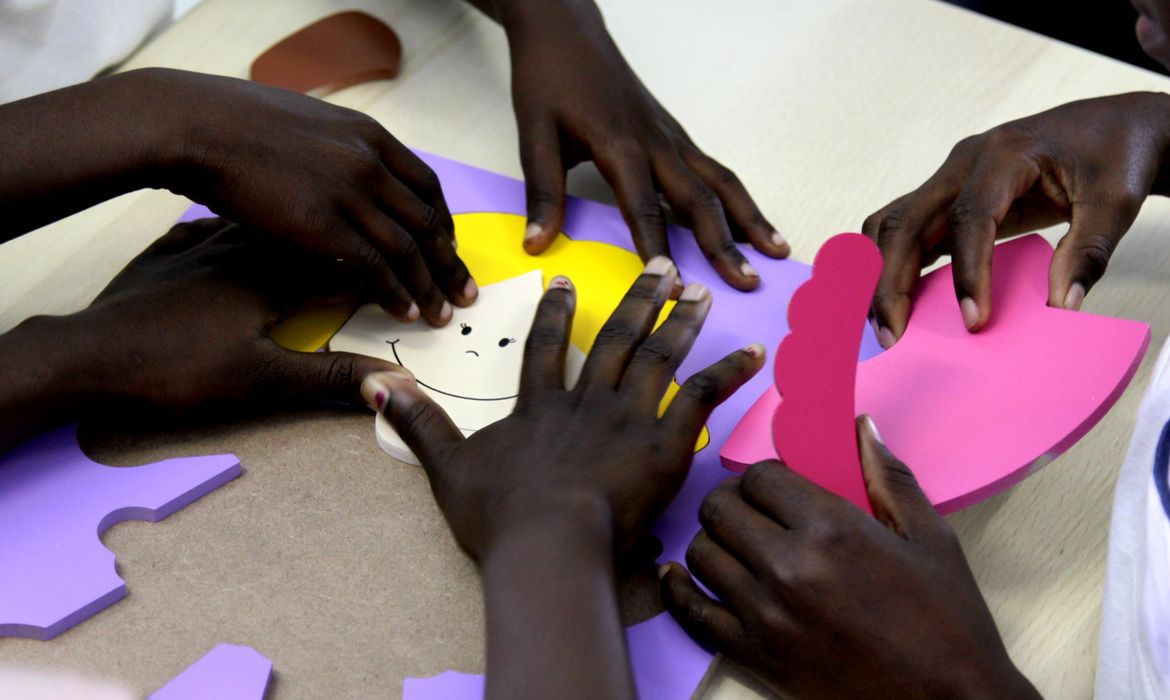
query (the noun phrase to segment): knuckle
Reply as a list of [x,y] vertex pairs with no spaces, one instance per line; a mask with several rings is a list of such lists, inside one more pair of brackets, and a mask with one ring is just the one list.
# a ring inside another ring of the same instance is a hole
[[675,349],[672,344],[662,339],[651,336],[638,349],[635,354],[635,360],[640,363],[645,363],[659,365],[669,365],[675,356]]
[[424,435],[433,424],[436,416],[426,403],[418,401],[414,401],[395,412],[395,427],[398,432],[410,435]]
[[594,342],[594,346],[628,346],[633,344],[637,340],[637,336],[632,328],[623,323],[610,323],[603,327],[598,333]]
[[426,206],[423,212],[422,226],[424,231],[433,238],[440,232],[444,230],[443,220],[439,213],[434,207]]
[[813,521],[807,527],[806,534],[809,541],[817,550],[834,550],[840,548],[847,540],[846,528],[835,518],[825,517]]
[[721,384],[709,374],[701,373],[693,376],[684,384],[683,391],[697,403],[702,406],[711,406],[717,404],[721,393]]
[[531,350],[542,349],[552,347],[558,347],[564,343],[565,334],[561,329],[546,325],[533,326],[526,342],[526,347]]
[[1114,248],[1114,243],[1109,237],[1102,234],[1090,234],[1079,245],[1080,254],[1087,263],[1088,271],[1094,281],[1102,276],[1106,270]]
[[722,214],[723,210],[721,198],[710,188],[701,184],[696,184],[690,188],[684,196],[682,202],[684,206],[692,215],[717,213]]
[[767,462],[760,462],[752,465],[742,476],[740,483],[740,488],[742,492],[750,496],[758,496],[767,490],[767,483],[768,477],[775,468],[774,464]]
[[526,191],[526,196],[529,207],[542,206],[558,206],[562,199],[556,194],[543,187],[537,186],[529,186]]
[[698,516],[701,524],[705,527],[723,521],[725,518],[729,502],[730,495],[725,490],[715,489],[706,496],[701,503]]
[[978,205],[965,196],[961,196],[951,205],[946,214],[946,220],[949,228],[953,231],[966,229],[984,220],[989,216],[985,208]]
[[355,358],[347,355],[334,356],[327,364],[325,368],[324,385],[332,387],[344,387],[353,385],[356,380]]

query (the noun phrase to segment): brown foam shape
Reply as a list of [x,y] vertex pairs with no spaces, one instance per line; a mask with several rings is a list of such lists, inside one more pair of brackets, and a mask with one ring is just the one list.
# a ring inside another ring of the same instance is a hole
[[397,77],[401,63],[402,47],[399,38],[389,26],[367,14],[355,11],[348,11],[329,16],[301,29],[277,43],[258,57],[251,66],[251,77],[254,81],[299,92],[331,92],[360,83]]

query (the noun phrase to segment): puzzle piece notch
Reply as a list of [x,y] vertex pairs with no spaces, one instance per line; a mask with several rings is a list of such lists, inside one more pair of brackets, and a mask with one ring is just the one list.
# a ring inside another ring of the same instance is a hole
[[830,238],[815,256],[812,277],[795,292],[788,308],[789,334],[781,341],[774,359],[774,381],[781,398],[772,418],[773,446],[789,468],[813,482],[844,497],[868,512],[870,508],[860,465],[856,438],[854,397],[858,351],[866,318],[882,266],[881,255],[874,243],[861,234],[845,233]]
[[69,425],[28,440],[0,458],[0,570],[7,574],[0,578],[0,635],[48,640],[126,596],[126,585],[115,571],[115,555],[101,543],[100,536],[117,522],[134,519],[156,522],[240,475],[240,463],[232,454],[174,459],[137,467],[109,467],[95,463],[83,454],[77,442],[76,426]]
[[148,700],[203,700],[213,698],[217,700],[263,700],[272,676],[273,662],[251,647],[228,644],[219,644],[156,692],[149,696]]

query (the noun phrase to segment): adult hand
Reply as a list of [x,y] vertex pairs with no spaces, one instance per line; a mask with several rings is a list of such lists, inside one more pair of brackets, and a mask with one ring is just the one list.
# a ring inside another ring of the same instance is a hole
[[311,257],[281,240],[216,219],[209,219],[176,226],[131,262],[84,312],[58,319],[44,318],[58,343],[74,344],[86,359],[75,379],[84,383],[76,395],[120,400],[180,413],[210,404],[258,403],[313,398],[360,402],[360,381],[370,373],[395,369],[391,362],[345,353],[308,353],[286,350],[269,337],[268,330],[312,300],[350,298],[340,266]]
[[686,553],[690,572],[723,602],[708,597],[678,563],[662,567],[664,601],[680,623],[692,634],[748,668],[784,697],[930,698],[935,697],[1039,697],[1011,662],[952,530],[927,501],[909,469],[886,450],[869,420],[857,422],[862,466],[875,518],[797,475],[776,461],[758,463],[741,477],[728,480],[708,495],[700,509],[701,530]]
[[651,331],[677,276],[673,263],[662,257],[653,259],[599,333],[575,387],[564,388],[564,363],[575,303],[575,290],[565,277],[555,278],[541,301],[526,345],[518,401],[514,413],[465,439],[447,416],[404,374],[372,376],[362,388],[370,404],[381,410],[427,471],[435,496],[461,546],[479,561],[510,533],[522,533],[569,514],[604,524],[618,553],[635,543],[682,486],[692,460],[694,444],[710,412],[755,373],[763,364],[763,348],[753,344],[687,379],[661,419],[658,415],[659,403],[702,326],[712,300],[706,287],[689,284],[663,325]]
[[757,288],[759,276],[733,242],[744,239],[761,252],[777,258],[788,256],[789,246],[764,216],[734,173],[702,151],[638,79],[607,32],[600,13],[592,2],[578,0],[546,2],[496,0],[500,19],[507,30],[511,49],[513,101],[520,135],[521,159],[526,181],[529,223],[524,244],[528,253],[539,254],[551,244],[564,222],[565,172],[580,162],[592,159],[613,190],[642,260],[670,254],[660,194],[694,231],[699,246],[724,281],[741,291]]
[[991,314],[991,260],[995,239],[1067,221],[1071,227],[1056,249],[1049,274],[1049,305],[1078,310],[1087,292],[1103,274],[1115,247],[1133,223],[1147,195],[1169,191],[1160,173],[1170,131],[1170,96],[1150,93],[1134,93],[1070,103],[993,129],[958,143],[939,170],[917,190],[897,199],[867,219],[862,230],[881,247],[885,265],[874,298],[874,312],[882,344],[888,347],[904,334],[921,268],[944,254],[952,254],[955,287],[964,324],[973,332],[986,326]]
[[398,318],[411,321],[420,316],[434,325],[445,325],[452,316],[451,302],[463,306],[473,303],[478,289],[455,250],[454,226],[438,181],[432,170],[371,117],[308,96],[240,80],[176,71],[161,71],[148,79],[155,84],[157,108],[172,140],[181,150],[173,189],[204,204],[229,219],[282,236],[310,252],[344,263],[371,297]]

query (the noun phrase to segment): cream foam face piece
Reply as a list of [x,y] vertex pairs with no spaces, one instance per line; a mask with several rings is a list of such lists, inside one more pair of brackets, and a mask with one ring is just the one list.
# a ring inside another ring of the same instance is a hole
[[[857,366],[853,413],[871,415],[888,447],[914,471],[923,490],[940,512],[950,512],[975,504],[1011,486],[1071,447],[1107,413],[1132,379],[1150,341],[1148,324],[1047,307],[1048,269],[1054,250],[1040,235],[1029,235],[997,245],[993,257],[992,317],[986,329],[969,334],[961,320],[949,265],[922,278],[907,331],[897,345]],[[783,398],[775,386],[769,387],[741,420],[720,451],[725,467],[740,472],[755,462],[777,457],[772,424]],[[841,482],[850,487],[836,492],[866,508],[858,463],[841,463],[832,473],[806,472],[805,476],[831,489]],[[803,437],[797,429],[775,438],[781,441],[803,440],[808,444],[854,444],[852,423],[811,423]],[[785,351],[786,337],[776,360],[817,369],[818,363]],[[821,323],[856,325],[864,322],[864,311],[850,310],[854,317],[823,317]],[[832,258],[847,271],[873,257],[861,250],[857,255]],[[801,383],[804,390],[816,391],[817,377]],[[817,354],[816,342],[803,345],[803,352]],[[811,285],[822,275],[818,256]],[[833,377],[825,377],[823,387],[834,387]],[[796,309],[803,286],[790,308]]]
[[[329,343],[330,350],[352,352],[384,359],[404,367],[416,377],[419,387],[445,411],[466,436],[510,415],[516,403],[525,342],[544,288],[541,271],[536,270],[481,288],[476,302],[468,308],[454,308],[452,321],[443,328],[433,328],[424,322],[400,323],[375,304],[360,307]],[[382,449],[400,461],[416,465],[419,461],[380,413],[375,420],[375,436]],[[566,362],[566,386],[573,386],[584,362],[584,353],[570,344]]]

